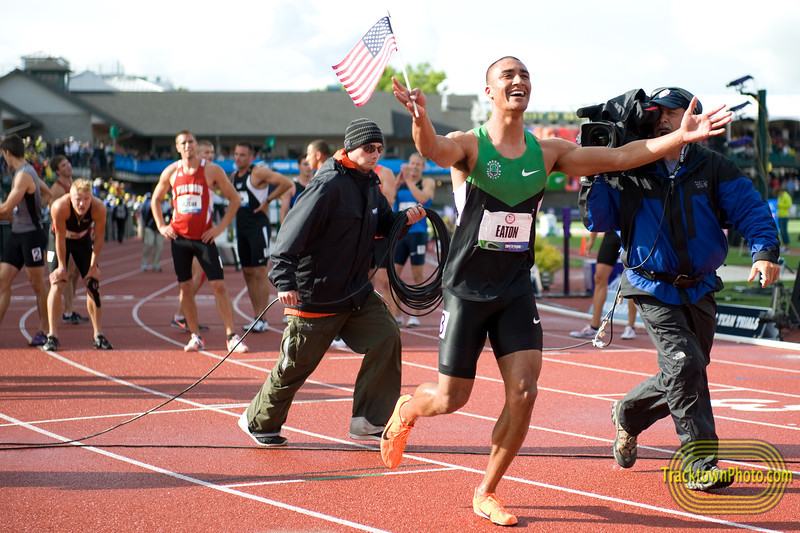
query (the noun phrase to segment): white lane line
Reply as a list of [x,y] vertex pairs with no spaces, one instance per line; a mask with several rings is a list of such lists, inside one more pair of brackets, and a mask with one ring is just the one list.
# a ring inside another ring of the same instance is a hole
[[[599,437],[539,426],[529,425],[529,430],[539,431],[549,433],[581,439],[594,441],[609,444],[613,444],[614,440],[609,438]],[[675,455],[676,449],[663,448],[639,444],[637,448],[667,454],[667,459]],[[497,423],[497,418],[458,411],[454,412],[457,414],[494,423]],[[756,469],[768,469],[769,467],[756,463],[744,463],[732,460],[719,459],[722,461],[732,464],[745,465],[749,468]],[[800,471],[790,471],[795,475],[800,475]],[[723,418],[716,416],[714,418]],[[614,428],[611,428],[612,433]]]
[[[646,504],[641,504],[637,502],[630,502],[626,500],[621,500],[616,498],[593,494],[594,493],[583,493],[583,491],[579,491],[563,487],[553,486],[519,478],[508,478],[524,483],[531,484],[563,491],[577,494],[581,494],[596,498],[603,499],[610,501],[616,501],[645,508],[651,508],[655,510],[660,510],[661,508],[650,506]],[[707,517],[703,517],[702,520],[729,525],[746,529],[750,529],[760,531],[770,531],[772,530],[763,529],[745,524],[739,524],[722,520],[711,519]],[[440,462],[434,461],[424,458],[412,456],[409,455],[409,457],[429,463],[434,464],[440,464],[449,468],[454,468],[481,474],[484,472],[476,470]],[[663,509],[664,512],[695,518],[698,519],[697,515],[667,509]],[[172,340],[162,336],[150,328],[148,328],[139,321],[137,315],[136,317],[137,321],[146,329],[157,336],[174,343],[179,344]],[[569,394],[574,394],[590,398],[594,398],[594,396],[588,395],[582,395],[575,393],[571,393],[568,391],[561,391],[554,389],[547,389],[553,392],[559,392]],[[587,437],[584,435],[571,434],[577,437],[590,438],[610,442],[610,440],[591,437]],[[287,430],[312,435],[316,435],[304,431],[286,427]],[[414,365],[435,371],[437,370],[435,368],[423,365]],[[339,439],[332,439],[329,437],[317,435],[319,437],[324,439],[337,441]],[[501,381],[496,379],[479,377],[478,379],[485,379],[491,381]],[[551,360],[554,362],[558,362],[570,364],[574,364],[575,363],[556,360]],[[558,431],[545,428],[540,428],[535,427],[533,428],[547,431]],[[213,354],[207,353],[205,354],[215,358],[220,358]],[[130,385],[143,390],[149,390],[132,384]],[[597,367],[603,370],[614,370],[604,367]],[[341,387],[332,387],[351,391],[353,390]],[[260,371],[265,371],[265,369],[254,367],[256,369]],[[162,395],[155,391],[150,391],[156,394]],[[250,365],[245,365],[241,365],[247,367],[253,367]],[[579,364],[579,366],[585,366],[585,364]],[[235,361],[230,361],[233,363],[238,363]],[[327,385],[323,383],[318,383],[322,385]],[[609,400],[606,398],[602,398],[600,399]],[[767,393],[772,391],[763,391]],[[339,441],[343,443],[348,441]],[[595,365],[587,365],[591,367]],[[644,376],[648,374],[640,374]],[[224,413],[228,415],[232,413]],[[87,367],[81,367],[85,369]],[[488,418],[492,420],[496,419]],[[670,450],[664,450],[668,452]]]
[[800,369],[796,369],[782,368],[771,366],[761,365],[755,364],[730,361],[716,358],[711,361],[716,362],[732,365],[758,369],[770,371],[782,372],[795,373],[800,374]]
[[[574,366],[587,369],[611,372],[644,377],[650,377],[652,374],[630,370],[593,364],[572,360],[557,359],[552,357],[543,357],[543,361]],[[794,398],[800,398],[800,394],[796,394],[785,392],[780,392],[709,382],[709,387],[718,387],[723,390],[730,391],[735,391],[750,392]],[[800,372],[800,370],[790,369],[775,367],[763,367],[764,370],[791,372]],[[417,331],[408,333],[435,340],[439,338]],[[606,353],[619,353],[632,350],[627,349],[619,350],[609,349],[605,349]],[[410,365],[422,368],[429,369],[439,372],[437,368],[424,365],[412,364]],[[712,358],[712,363],[718,362],[722,362],[730,364],[737,364],[737,363],[723,360],[716,358]],[[546,389],[539,387],[543,390],[549,390],[553,392],[559,392],[567,394],[574,394],[567,391],[562,391],[555,389]],[[656,352],[652,349],[639,349],[633,351],[641,351],[650,352],[655,356]],[[488,378],[483,378],[491,381],[502,382],[501,380]],[[490,348],[484,348],[484,352],[489,352]],[[563,352],[568,356],[572,352]],[[480,376],[475,379],[482,379]],[[591,395],[583,395],[585,396],[592,397]],[[405,362],[402,364],[410,364]]]
[[[349,527],[358,530],[374,532],[382,532],[382,530],[368,526],[279,501],[258,496],[182,474],[147,463],[120,455],[100,448],[82,446],[81,449],[95,453],[147,470],[171,477],[188,483],[201,486],[232,495],[266,504],[275,507],[295,512],[329,522]],[[0,413],[0,417],[28,429],[59,441],[66,442],[70,440],[69,438],[41,429],[13,418],[4,414]]]
[[[771,531],[746,524],[742,524],[655,506],[647,504],[540,482],[522,478],[506,476],[506,478],[521,483],[559,491],[651,510],[739,528],[760,531]],[[145,388],[104,374],[52,353],[44,352],[63,362],[95,375],[103,377],[117,383],[162,396],[169,396],[162,393]],[[369,450],[377,450],[374,446],[365,445],[310,432],[296,428],[284,426],[285,430],[314,437],[328,441],[347,444]],[[468,472],[483,474],[484,472],[471,468],[434,460],[424,457],[408,454],[406,457],[426,463]],[[611,442],[611,440],[566,432],[535,426],[530,427],[536,430],[552,432],[587,439],[605,442]],[[45,434],[49,433],[1,414],[0,416],[28,428]],[[84,447],[93,451],[125,460],[128,458],[91,447]],[[456,411],[460,414],[495,422],[496,418],[470,414]],[[253,499],[281,507],[281,503],[253,496]],[[160,471],[168,475],[174,474],[169,471],[150,465],[141,464],[145,467]],[[180,398],[176,401],[200,407],[204,406],[201,404]],[[228,490],[223,487],[197,480],[201,484],[220,490]],[[210,410],[231,416],[237,416],[224,410],[210,408]],[[671,450],[647,447],[655,451],[671,452]],[[70,439],[58,436],[59,439],[65,441]],[[495,379],[482,378],[493,381],[500,381]],[[246,498],[252,496],[243,493]],[[296,510],[291,506],[286,506],[292,510]]]
[[[715,340],[727,341],[738,344],[744,344],[776,348],[783,350],[790,350],[796,352],[800,349],[800,343],[796,343],[766,339],[749,338],[730,335],[725,334],[715,333]],[[571,309],[566,309],[537,301],[537,309],[547,311],[560,315],[581,318],[590,318],[591,314]],[[642,324],[637,321],[637,325]]]
[[[503,479],[513,481],[524,484],[571,494],[608,502],[614,502],[619,504],[671,515],[675,515],[690,520],[720,524],[730,527],[749,530],[773,533],[777,533],[777,530],[762,528],[748,524],[740,523],[668,508],[660,507],[640,502],[574,489],[567,487],[540,482],[529,479],[506,475]],[[485,471],[461,465],[449,463],[411,454],[405,454],[404,458],[439,466],[446,470],[453,470],[484,475]],[[348,442],[315,433],[294,429],[299,433],[318,438],[335,442]],[[387,471],[386,476],[392,473]]]
[[[711,363],[719,363],[763,369],[769,371],[793,373],[800,373],[799,369],[788,368],[737,362],[714,356]],[[602,351],[608,354],[623,354],[631,352],[642,352],[649,353],[656,356],[656,349],[644,347],[639,348],[631,347],[615,347],[613,348],[603,348]],[[438,335],[432,335],[419,330],[402,329],[403,332],[438,342]],[[591,368],[603,369],[610,371],[614,371],[639,375],[649,375],[636,372],[607,367],[596,366]],[[584,363],[578,363],[574,361],[565,361],[544,357],[543,360],[568,364],[576,364],[581,365]],[[559,352],[565,355],[585,355],[587,352],[573,352],[569,350]],[[489,347],[483,349],[489,351]]]

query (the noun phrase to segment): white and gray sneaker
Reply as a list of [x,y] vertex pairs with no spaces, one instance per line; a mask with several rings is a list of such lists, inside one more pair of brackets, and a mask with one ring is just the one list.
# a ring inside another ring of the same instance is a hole
[[629,326],[626,326],[622,334],[621,335],[621,339],[625,340],[629,340],[637,338],[636,337],[636,333],[633,327]]
[[591,339],[595,337],[598,332],[598,328],[594,328],[590,325],[586,325],[584,328],[578,331],[574,331],[570,332],[570,336],[576,338],[580,338]]
[[385,426],[376,426],[372,424],[364,417],[353,417],[350,422],[349,437],[355,440],[367,440],[380,441]]
[[204,349],[204,343],[201,337],[196,334],[192,334],[190,339],[188,343],[184,348],[184,352],[196,352]]
[[238,353],[245,353],[249,352],[249,348],[242,342],[238,334],[233,334],[232,337],[226,340],[226,346],[229,352],[232,351]]
[[417,316],[409,316],[407,323],[407,327],[411,328],[412,327],[416,327],[420,325],[420,322]]
[[268,328],[268,322],[261,320],[255,320],[243,326],[242,325],[243,330],[258,333],[265,332]]

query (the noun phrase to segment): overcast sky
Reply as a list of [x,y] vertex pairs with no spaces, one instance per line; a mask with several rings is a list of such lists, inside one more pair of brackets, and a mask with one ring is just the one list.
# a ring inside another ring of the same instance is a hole
[[663,85],[679,85],[699,95],[730,95],[729,106],[744,100],[725,84],[748,73],[756,79],[748,90],[767,89],[768,94],[800,94],[800,11],[795,0],[672,0],[664,2],[578,0],[566,1],[511,0],[499,3],[440,0],[368,1],[273,0],[196,3],[143,0],[131,2],[39,0],[3,10],[0,37],[0,75],[22,66],[21,56],[44,52],[67,59],[76,74],[88,69],[108,73],[120,68],[127,74],[170,80],[174,86],[194,91],[308,91],[338,83],[330,67],[340,61],[371,25],[390,10],[400,53],[390,60],[392,67],[427,62],[448,75],[451,90],[458,94],[481,94],[487,65],[502,55],[517,55],[528,67],[532,76],[531,110],[568,110],[606,100],[635,87],[648,91]]

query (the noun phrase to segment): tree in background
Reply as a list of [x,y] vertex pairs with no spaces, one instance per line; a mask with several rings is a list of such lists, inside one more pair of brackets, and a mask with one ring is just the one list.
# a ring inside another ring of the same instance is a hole
[[[420,88],[424,94],[439,94],[437,87],[447,76],[443,71],[434,71],[428,61],[415,66],[406,65],[408,75],[411,88]],[[392,88],[391,79],[393,75],[405,85],[405,81],[402,70],[396,70],[388,64],[384,72],[377,85],[376,90],[381,90],[391,92]]]

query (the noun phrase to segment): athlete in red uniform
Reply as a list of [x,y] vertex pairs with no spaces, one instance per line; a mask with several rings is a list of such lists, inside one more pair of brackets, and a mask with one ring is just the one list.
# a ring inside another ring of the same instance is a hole
[[[191,338],[184,351],[197,351],[204,348],[204,342],[200,336],[197,309],[192,289],[191,272],[192,259],[196,257],[205,272],[213,291],[219,312],[226,330],[228,351],[244,352],[248,350],[234,330],[233,307],[224,282],[222,266],[214,240],[220,235],[236,214],[240,204],[239,197],[222,168],[214,163],[200,158],[197,152],[197,141],[190,131],[182,131],[176,137],[176,148],[182,159],[167,167],[162,173],[153,194],[153,198],[162,198],[171,188],[173,199],[173,218],[168,226],[164,221],[160,202],[152,202],[151,209],[159,230],[171,243],[173,262],[179,283],[180,297]],[[210,205],[211,193],[217,187],[230,204],[218,225],[212,225]]]

